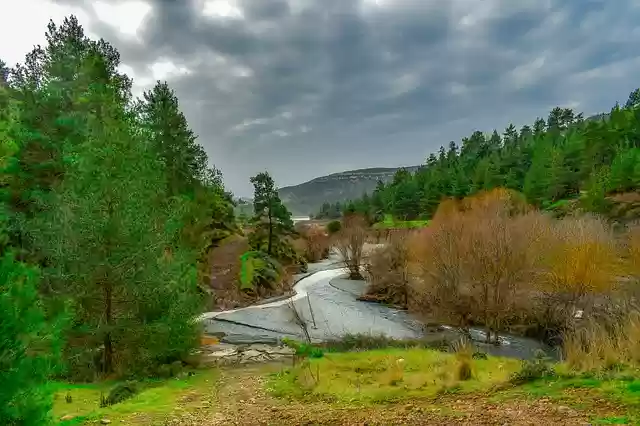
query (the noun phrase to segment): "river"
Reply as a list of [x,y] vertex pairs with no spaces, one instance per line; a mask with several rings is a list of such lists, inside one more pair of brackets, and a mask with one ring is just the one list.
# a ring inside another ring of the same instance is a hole
[[[337,339],[347,334],[384,335],[394,339],[450,338],[458,336],[454,328],[443,326],[437,331],[428,331],[424,325],[405,311],[373,303],[358,301],[357,297],[362,294],[366,282],[346,279],[347,273],[341,266],[339,255],[334,252],[330,258],[318,263],[309,264],[308,273],[297,277],[294,296],[266,303],[228,311],[205,313],[203,317],[207,333],[223,335],[223,341],[230,343],[275,343],[286,337],[303,340],[307,334],[316,342]],[[532,339],[505,335],[501,336],[502,345],[486,345],[480,342],[485,338],[482,330],[471,330],[478,349],[493,355],[527,359],[531,358],[537,349],[550,350],[545,345]]]

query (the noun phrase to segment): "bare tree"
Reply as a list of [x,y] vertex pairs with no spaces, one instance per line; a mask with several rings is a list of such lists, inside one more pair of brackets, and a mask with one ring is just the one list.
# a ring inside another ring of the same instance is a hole
[[370,257],[366,266],[367,276],[369,284],[364,298],[396,305],[408,306],[409,300],[409,269],[412,232],[407,230],[403,230],[392,234],[385,245],[375,250]]
[[464,265],[467,249],[464,237],[465,230],[463,218],[451,203],[443,203],[440,210],[447,210],[452,214],[436,215],[430,227],[420,231],[419,235],[413,240],[414,246],[414,262],[415,272],[419,279],[415,287],[416,305],[420,307],[420,312],[431,320],[448,322],[452,321],[462,329],[466,329],[473,314],[475,304],[471,290],[464,279]]
[[504,320],[515,312],[522,295],[527,293],[526,288],[533,266],[533,259],[528,248],[531,234],[524,224],[535,223],[536,218],[532,216],[521,216],[511,217],[506,208],[496,205],[470,215],[469,237],[470,241],[467,262],[467,274],[476,294],[483,321],[487,329],[487,342],[497,341],[497,334],[503,327]]
[[342,258],[345,265],[348,269],[350,279],[360,280],[363,279],[361,268],[363,264],[364,252],[364,247],[367,237],[367,227],[366,220],[360,216],[356,215],[349,215],[344,218],[341,230],[336,235],[335,244]]
[[301,233],[304,244],[304,253],[308,262],[316,262],[326,258],[329,256],[330,248],[330,237],[322,227],[315,225],[310,225],[305,227]]
[[497,190],[467,199],[461,202],[451,201],[443,203],[421,243],[423,253],[418,261],[422,271],[422,294],[432,313],[446,318],[447,314],[463,328],[471,321],[484,323],[487,328],[487,341],[497,341],[497,332],[503,328],[505,319],[512,315],[518,306],[530,291],[526,284],[536,262],[534,237],[539,231],[543,218],[539,213],[528,213],[525,205],[509,191]]

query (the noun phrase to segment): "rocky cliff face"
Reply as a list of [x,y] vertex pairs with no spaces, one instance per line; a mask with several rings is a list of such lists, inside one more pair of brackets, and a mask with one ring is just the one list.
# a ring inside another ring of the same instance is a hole
[[[370,193],[375,189],[378,180],[389,182],[399,168],[371,168],[343,172],[317,178],[298,185],[281,188],[279,192],[280,197],[285,205],[294,215],[303,216],[318,212],[324,202],[334,203],[338,201],[343,202],[361,197],[365,192]],[[405,167],[412,172],[417,170],[419,166]]]

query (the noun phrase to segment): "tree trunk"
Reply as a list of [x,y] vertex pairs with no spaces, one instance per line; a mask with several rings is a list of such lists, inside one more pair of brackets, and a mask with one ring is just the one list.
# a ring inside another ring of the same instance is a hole
[[269,208],[268,211],[269,226],[268,239],[268,243],[267,254],[271,256],[272,247],[273,233],[272,212],[271,208]]

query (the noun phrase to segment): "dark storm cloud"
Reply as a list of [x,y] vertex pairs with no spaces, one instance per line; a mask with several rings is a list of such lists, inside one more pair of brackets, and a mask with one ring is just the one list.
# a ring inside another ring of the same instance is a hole
[[636,41],[640,35],[640,8],[637,1],[559,0],[378,0],[288,0],[242,0],[234,2],[242,16],[220,17],[204,16],[201,0],[155,1],[136,42],[128,41],[106,25],[91,24],[92,30],[112,41],[137,76],[147,76],[153,63],[165,59],[190,70],[190,74],[169,78],[190,121],[214,163],[220,167],[230,188],[244,196],[249,192],[248,177],[259,170],[269,169],[281,185],[292,184],[323,174],[349,168],[416,164],[451,139],[458,140],[476,129],[487,131],[510,124],[528,124],[556,105],[572,105],[588,114],[607,109],[637,86],[640,56]]

